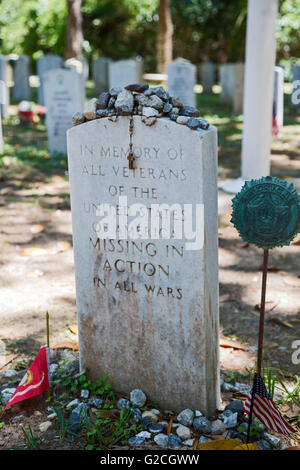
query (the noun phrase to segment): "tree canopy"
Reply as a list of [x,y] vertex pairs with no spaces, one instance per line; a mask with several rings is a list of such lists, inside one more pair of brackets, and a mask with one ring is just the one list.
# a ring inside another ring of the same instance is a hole
[[[197,63],[207,59],[219,62],[244,60],[247,7],[247,0],[175,0],[171,0],[171,11],[174,28],[174,57],[181,56]],[[83,0],[82,13],[83,13],[84,53],[88,56],[108,56],[115,60],[137,56],[143,57],[146,70],[156,70],[156,52],[155,54],[158,15],[158,0]],[[64,55],[67,11],[66,0],[2,0],[0,6],[0,52],[4,54],[14,53],[27,54],[35,58],[44,53],[50,52]],[[298,0],[280,0],[280,6],[277,30],[277,59],[290,60],[300,56],[300,20]]]

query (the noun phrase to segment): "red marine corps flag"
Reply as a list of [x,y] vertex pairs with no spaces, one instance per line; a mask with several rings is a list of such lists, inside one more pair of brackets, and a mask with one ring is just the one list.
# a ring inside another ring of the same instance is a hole
[[26,399],[31,398],[42,393],[50,388],[49,378],[48,371],[48,353],[49,349],[46,347],[42,347],[30,367],[27,371],[17,388],[15,392],[10,399],[4,408],[3,412],[10,406]]

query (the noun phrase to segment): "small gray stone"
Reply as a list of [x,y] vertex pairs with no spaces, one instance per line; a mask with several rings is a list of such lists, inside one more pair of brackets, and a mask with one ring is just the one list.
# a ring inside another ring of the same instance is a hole
[[143,115],[141,119],[142,121],[145,125],[150,127],[156,123],[157,119],[156,117],[145,117]]
[[129,438],[128,443],[129,445],[136,446],[143,444],[145,442],[145,438],[139,437],[135,437],[137,436]]
[[221,391],[226,392],[230,392],[235,391],[235,389],[233,385],[225,382],[223,381],[221,381]]
[[112,96],[109,100],[107,107],[108,110],[114,110],[114,107],[116,99],[113,97]]
[[[237,425],[237,421],[238,413],[236,412],[237,413],[233,413],[229,416],[225,416],[223,421],[226,429],[230,429],[236,427]],[[229,411],[231,410],[227,410],[227,412]]]
[[76,112],[72,117],[72,122],[73,126],[75,126],[81,124],[85,122],[85,118],[83,113],[79,112]]
[[85,403],[80,403],[72,412],[68,422],[68,426],[67,427],[69,432],[75,433],[78,432],[82,424],[85,423],[87,415],[89,408]]
[[173,106],[174,107],[181,108],[182,106],[182,104],[179,98],[172,97],[171,96],[170,101]]
[[114,87],[109,90],[110,95],[115,98],[121,93],[124,89],[120,87]]
[[200,116],[200,113],[198,109],[190,106],[184,106],[181,110],[180,112],[182,116],[196,117]]
[[226,429],[224,423],[219,419],[218,419],[211,422],[211,434],[214,435],[218,435],[223,434],[223,433],[225,430]]
[[200,418],[195,418],[193,421],[193,426],[195,430],[205,434],[210,434],[212,430],[212,427],[210,421],[205,417],[198,417]]
[[173,434],[171,433],[168,437],[168,447],[174,449],[179,449],[181,447],[182,443],[182,442],[178,435]]
[[190,129],[194,130],[198,128],[199,128],[200,124],[198,119],[193,117],[189,118],[189,119],[186,124]]
[[122,398],[118,400],[117,404],[117,408],[120,409],[124,408],[128,408],[130,407],[130,403],[129,400],[125,399],[126,398]]
[[133,92],[142,93],[148,89],[149,87],[149,85],[147,84],[141,83],[143,84],[131,84],[125,87],[125,89],[130,91]]
[[4,377],[7,378],[11,378],[15,377],[19,375],[17,371],[12,369],[11,370],[7,370],[4,374]]
[[194,413],[195,417],[202,417],[203,415],[200,410],[195,410],[195,415]]
[[229,409],[225,409],[222,414],[219,415],[218,418],[223,421],[224,421],[224,419],[229,417],[234,413]]
[[173,107],[172,112],[174,114],[179,114],[180,110],[178,107]]
[[236,391],[242,392],[246,394],[249,394],[251,389],[251,387],[245,384],[241,383],[235,382],[234,387]]
[[119,115],[128,115],[132,113],[134,104],[134,100],[133,96],[131,92],[127,90],[123,90],[122,92],[118,94],[115,104],[115,108]]
[[189,428],[188,427],[181,424],[180,424],[176,430],[176,434],[181,438],[179,439],[185,440],[189,439],[191,436],[191,432]]
[[225,410],[229,410],[233,412],[242,412],[243,410],[244,404],[242,400],[234,400],[226,406]]
[[148,429],[150,432],[155,434],[160,433],[162,432],[164,428],[162,424],[160,423],[151,423],[148,425]]
[[106,109],[108,105],[108,103],[110,99],[110,93],[106,92],[104,92],[99,95],[96,105],[98,110],[99,109]]
[[103,109],[98,109],[96,112],[96,117],[99,118],[106,117],[110,116],[111,112],[111,110],[107,109],[101,110]]
[[201,436],[199,439],[199,444],[202,444],[203,443],[212,441],[213,440],[204,436]]
[[147,398],[143,391],[140,389],[135,389],[130,392],[130,400],[131,404],[138,407],[142,407],[145,405]]
[[163,112],[164,114],[168,114],[172,111],[173,107],[171,103],[165,103],[163,108]]
[[149,97],[148,97],[144,95],[140,95],[139,98],[139,104],[143,106],[144,107],[149,107],[154,108],[158,110],[162,110],[164,106],[164,102],[157,96],[156,95],[152,95]]
[[173,112],[169,114],[170,121],[171,120],[176,122],[177,118],[178,118],[178,114],[174,114]]
[[2,390],[0,394],[1,398],[1,403],[4,405],[6,405],[14,393],[15,393],[16,389],[17,388],[4,388],[6,389]]
[[103,400],[94,396],[90,398],[89,397],[88,403],[91,407],[98,408],[103,404]]
[[199,123],[199,127],[204,130],[207,130],[208,129],[210,125],[209,122],[204,119],[200,118],[198,119]]
[[169,99],[169,93],[161,86],[157,86],[159,87],[155,87],[151,88],[152,94],[154,94],[164,101],[168,101]]
[[188,123],[187,122],[189,119],[189,117],[185,116],[178,116],[178,118],[176,120],[177,123],[180,124],[184,125]]
[[84,110],[84,116],[87,120],[91,120],[96,119],[97,101],[97,99],[95,98],[90,99],[85,105]]
[[272,447],[276,448],[280,448],[281,446],[281,440],[280,438],[265,432],[264,432],[262,436],[264,440],[268,442]]
[[257,446],[261,449],[259,450],[270,450],[272,449],[272,445],[266,440],[264,439],[262,439],[257,441],[254,443],[258,445]]
[[130,408],[133,419],[136,422],[140,422],[142,418],[142,414],[140,410],[137,408]]
[[190,438],[190,439],[185,440],[183,443],[184,446],[192,447],[194,443],[194,439]]
[[154,436],[154,442],[159,446],[163,448],[166,448],[168,445],[168,436],[165,434],[161,433]]
[[89,390],[85,389],[82,389],[81,392],[80,396],[82,397],[80,398],[87,399],[88,399],[89,395]]
[[59,365],[55,363],[51,363],[49,367],[49,371],[50,379],[54,379],[54,378],[56,375],[56,373],[59,367]]
[[141,437],[145,439],[151,439],[152,437],[151,433],[147,431],[142,431],[135,436],[136,437]]
[[179,413],[177,417],[177,421],[181,424],[185,426],[191,426],[193,423],[194,413],[193,411],[189,409],[185,409]]
[[154,117],[158,115],[159,113],[159,111],[157,109],[150,107],[143,106],[142,111],[143,116],[148,117]]

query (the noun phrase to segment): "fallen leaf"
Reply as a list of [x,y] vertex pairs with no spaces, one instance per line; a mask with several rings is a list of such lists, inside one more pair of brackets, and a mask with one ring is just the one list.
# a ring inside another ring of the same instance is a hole
[[257,444],[252,443],[246,444],[239,443],[241,444],[236,447],[232,449],[235,450],[244,450],[251,451],[256,450],[260,450],[260,449]]
[[66,349],[72,349],[76,351],[78,351],[78,343],[74,341],[66,341],[64,342],[56,343],[56,344],[51,346],[51,349],[57,349],[61,348]]
[[32,234],[36,234],[41,232],[44,231],[44,226],[39,224],[35,224],[37,225],[34,225],[30,227],[30,231]]
[[198,446],[198,450],[234,450],[237,446],[241,445],[241,442],[237,440],[233,439],[218,439],[220,440],[210,441],[203,443]]
[[26,248],[20,252],[21,256],[27,257],[32,256],[40,256],[45,255],[47,254],[47,250],[42,248],[36,247],[29,247],[31,248]]
[[300,450],[300,446],[290,446],[292,447],[288,447],[282,450]]
[[76,335],[78,335],[78,325],[76,324],[72,325],[69,325],[68,327],[71,332]]
[[220,339],[220,346],[224,348],[231,348],[241,350],[248,351],[248,347],[236,341],[233,341],[224,339]]

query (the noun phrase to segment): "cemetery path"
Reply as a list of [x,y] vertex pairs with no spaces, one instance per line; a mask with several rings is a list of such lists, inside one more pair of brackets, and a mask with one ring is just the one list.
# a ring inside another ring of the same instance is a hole
[[[41,344],[45,342],[45,312],[50,311],[51,327],[51,344],[77,340],[68,327],[76,322],[76,313],[71,224],[68,183],[62,175],[47,177],[39,174],[29,185],[22,183],[22,179],[8,180],[0,189],[1,224],[0,229],[0,295],[1,299],[0,314],[0,369],[12,358],[21,363],[34,357]],[[244,349],[221,347],[221,364],[223,368],[239,369],[252,367],[256,348],[259,316],[258,307],[260,296],[262,254],[257,248],[248,246],[239,239],[235,230],[229,222],[230,214],[224,209],[220,217],[219,231],[220,303],[221,336],[244,344]],[[295,374],[297,366],[292,364],[292,342],[300,337],[299,302],[300,275],[299,268],[300,242],[298,238],[291,246],[273,250],[270,255],[270,269],[268,277],[267,306],[265,336],[265,364]]]

